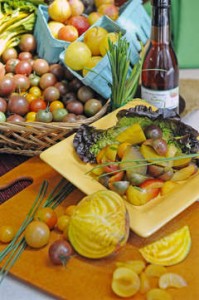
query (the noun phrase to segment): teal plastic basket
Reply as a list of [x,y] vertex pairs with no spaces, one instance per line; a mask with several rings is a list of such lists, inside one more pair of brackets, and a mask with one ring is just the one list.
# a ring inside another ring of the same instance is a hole
[[54,38],[51,33],[48,27],[48,22],[49,18],[48,11],[48,7],[44,5],[39,5],[38,8],[37,12],[37,16],[34,31],[34,35],[37,41],[37,50],[38,56],[45,59],[50,63],[57,63],[59,60],[59,56],[62,51],[71,43],[68,42],[59,40]]
[[[104,56],[96,66],[92,69],[93,71],[88,72],[86,76],[84,77],[82,76],[80,72],[77,72],[71,69],[65,64],[64,60],[65,50],[60,54],[60,61],[70,70],[72,74],[80,80],[83,84],[88,86],[90,87],[106,99],[108,99],[109,98],[111,94],[111,90],[108,84],[112,82],[112,76],[110,68],[109,60],[107,55]],[[124,29],[123,29],[117,24],[109,18],[106,16],[104,16],[98,20],[95,24],[90,27],[91,28],[95,26],[99,26],[104,28],[109,32],[121,32],[124,36],[126,32]],[[84,33],[82,36],[78,38],[79,41],[83,41]]]

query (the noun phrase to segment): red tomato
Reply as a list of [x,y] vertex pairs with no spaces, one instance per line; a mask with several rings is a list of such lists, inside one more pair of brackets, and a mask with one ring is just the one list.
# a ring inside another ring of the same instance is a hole
[[34,219],[38,221],[41,221],[45,223],[49,228],[49,229],[53,229],[55,226],[57,222],[57,215],[55,211],[52,208],[48,207],[44,207],[40,209],[39,209],[35,215]]
[[47,105],[45,101],[41,98],[38,98],[30,102],[30,111],[37,112],[40,110],[42,110],[46,109]]
[[145,191],[146,191],[147,194],[150,199],[152,199],[156,197],[159,193],[162,186],[164,182],[163,180],[157,179],[148,179],[138,186]]
[[115,172],[116,171],[119,169],[118,165],[114,164],[109,163],[111,164],[104,166],[103,167],[104,171],[107,173]]

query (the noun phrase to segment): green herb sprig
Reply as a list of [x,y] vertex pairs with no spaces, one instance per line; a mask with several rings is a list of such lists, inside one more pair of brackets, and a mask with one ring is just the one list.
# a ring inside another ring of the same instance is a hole
[[126,38],[119,34],[117,43],[114,43],[109,40],[109,50],[107,53],[111,69],[112,77],[112,83],[108,83],[111,88],[111,95],[112,111],[124,105],[134,98],[134,96],[138,87],[140,75],[141,75],[142,65],[144,57],[143,45],[140,53],[140,57],[138,62],[133,66],[130,61],[130,45]]

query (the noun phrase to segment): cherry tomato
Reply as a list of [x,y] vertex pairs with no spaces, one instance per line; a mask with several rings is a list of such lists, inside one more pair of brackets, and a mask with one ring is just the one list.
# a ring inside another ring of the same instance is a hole
[[25,117],[26,121],[29,122],[34,122],[36,119],[36,112],[28,112]]
[[0,227],[0,242],[5,243],[9,243],[14,237],[16,232],[15,231],[14,227],[9,225],[4,225]]
[[55,211],[50,207],[44,207],[40,209],[36,212],[34,219],[40,221],[44,222],[49,228],[49,229],[53,229],[55,226],[57,222],[57,215]]
[[40,122],[49,123],[53,120],[53,118],[52,113],[47,109],[43,109],[45,110],[39,110],[36,115],[36,121]]
[[148,179],[138,186],[143,190],[147,192],[148,198],[152,199],[156,197],[159,193],[162,186],[164,182],[163,180],[159,179]]
[[53,118],[53,121],[58,122],[62,122],[63,118],[68,114],[68,111],[64,108],[59,108],[52,111]]
[[40,248],[44,246],[49,242],[50,234],[50,230],[48,226],[43,222],[39,221],[33,221],[26,227],[24,236],[27,244],[31,247],[34,248]]
[[29,93],[34,95],[34,96],[38,98],[39,97],[42,95],[42,92],[40,88],[36,86],[33,86],[29,89]]
[[29,103],[38,98],[34,95],[30,93],[27,93],[25,96],[26,99]]
[[0,122],[5,122],[6,121],[6,117],[5,113],[4,113],[0,111]]
[[48,253],[49,255],[49,257],[52,263],[56,265],[66,265],[66,263],[72,254],[73,252],[73,250],[71,246],[67,241],[63,240],[59,239],[61,240],[56,240],[55,242],[50,245]]
[[72,215],[76,207],[76,205],[71,205],[67,206],[64,212],[65,215],[70,216]]
[[62,102],[58,100],[56,101],[51,102],[49,108],[51,112],[59,108],[64,108],[64,106],[63,102]]
[[31,100],[30,107],[30,111],[39,112],[37,111],[42,110],[46,109],[47,105],[45,101],[41,98],[38,98],[36,99],[32,101]]
[[62,233],[66,227],[68,227],[69,222],[70,218],[68,215],[61,215],[63,216],[59,216],[57,222],[56,227],[57,225],[58,231],[59,229]]

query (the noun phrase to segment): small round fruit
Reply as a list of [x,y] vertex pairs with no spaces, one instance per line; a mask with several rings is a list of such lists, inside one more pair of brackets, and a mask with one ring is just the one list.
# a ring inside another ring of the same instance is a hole
[[57,215],[55,211],[50,207],[43,207],[39,209],[38,209],[36,213],[34,218],[35,220],[44,222],[49,228],[49,229],[53,229],[55,226],[57,222]]
[[87,117],[89,117],[93,116],[102,109],[102,104],[100,100],[96,99],[90,99],[85,103],[84,108],[84,112]]
[[72,254],[73,250],[71,246],[67,241],[63,240],[59,239],[61,240],[57,240],[51,244],[48,251],[49,257],[52,263],[56,265],[65,265],[68,260]]
[[69,222],[70,218],[68,215],[62,215],[58,217],[57,223],[56,225],[59,231],[60,230],[62,232],[64,231],[66,227],[68,227]]
[[0,122],[5,122],[6,121],[6,117],[5,113],[4,113],[0,111]]
[[3,243],[8,243],[14,238],[15,234],[15,230],[13,226],[8,225],[4,225],[0,227],[0,242]]
[[56,0],[52,2],[51,2],[48,7],[48,13],[50,17],[52,20],[64,23],[71,15],[71,10],[69,2],[64,0]]
[[102,16],[102,14],[98,12],[94,11],[92,12],[88,15],[88,21],[90,25],[92,25],[99,20]]
[[100,55],[100,51],[99,47],[100,43],[104,37],[108,34],[108,32],[105,28],[98,26],[94,26],[86,31],[84,35],[84,43],[86,43],[89,48],[94,56]]
[[60,100],[56,100],[52,102],[51,101],[49,108],[51,112],[57,109],[64,108],[64,106],[63,102],[59,101]]
[[72,215],[76,207],[76,205],[71,205],[67,206],[64,212],[65,215],[70,216]]
[[74,26],[70,25],[67,25],[63,27],[58,31],[58,39],[63,40],[68,42],[72,42],[76,40],[78,37],[78,32],[76,28]]
[[75,113],[73,114],[79,115],[83,114],[84,108],[83,104],[80,101],[74,100],[75,101],[71,101],[67,104],[66,109],[71,113]]
[[117,20],[117,19],[119,15],[119,11],[118,7],[117,7],[113,4],[102,4],[104,5],[100,5],[98,9],[98,12],[102,14],[103,15],[105,15],[112,19],[113,21]]
[[39,221],[33,221],[26,227],[24,236],[26,241],[27,245],[33,248],[40,248],[44,246],[49,242],[50,234],[50,230],[48,226],[43,222]]
[[88,46],[84,43],[79,41],[74,41],[76,42],[71,43],[65,51],[64,60],[67,66],[76,71],[82,70],[87,63],[91,57],[91,52]]
[[28,122],[32,122],[36,121],[36,112],[28,112],[25,117],[27,123]]
[[102,57],[100,56],[92,56],[84,67],[83,71],[82,72],[84,78],[88,73],[92,69],[102,60]]
[[68,111],[64,108],[60,108],[56,109],[52,111],[53,121],[58,122],[62,122],[63,118],[68,114]]
[[55,39],[59,38],[58,37],[58,33],[61,28],[64,27],[64,24],[60,22],[53,21],[49,21],[51,22],[48,22],[48,27],[50,31],[50,32]]
[[86,86],[83,86],[79,88],[77,94],[78,99],[83,103],[84,103],[90,99],[94,97],[95,93],[94,92],[90,87]]
[[108,43],[109,39],[112,43],[115,43],[118,39],[118,34],[115,32],[111,32],[109,33],[104,37],[100,43],[100,54],[103,56],[105,56],[107,52],[109,49],[109,41]]

